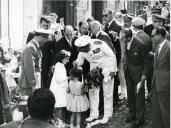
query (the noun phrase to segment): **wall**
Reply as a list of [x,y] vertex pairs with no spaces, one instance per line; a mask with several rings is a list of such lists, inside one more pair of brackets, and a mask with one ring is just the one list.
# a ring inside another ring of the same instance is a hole
[[0,9],[1,33],[1,37],[0,42],[6,47],[11,47],[15,49],[21,48],[24,45],[29,32],[38,27],[39,19],[40,16],[42,12],[42,0],[1,0]]

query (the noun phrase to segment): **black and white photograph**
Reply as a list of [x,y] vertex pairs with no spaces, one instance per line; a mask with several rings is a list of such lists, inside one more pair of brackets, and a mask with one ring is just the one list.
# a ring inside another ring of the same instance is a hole
[[170,128],[170,0],[0,0],[0,128]]

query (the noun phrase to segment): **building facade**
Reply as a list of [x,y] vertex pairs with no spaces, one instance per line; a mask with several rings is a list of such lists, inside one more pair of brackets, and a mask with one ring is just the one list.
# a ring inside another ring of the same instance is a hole
[[[101,22],[102,20],[102,10],[105,8],[110,8],[114,10],[128,10],[133,13],[136,14],[137,6],[138,5],[136,1],[132,0],[128,1],[118,0],[0,0],[0,44],[6,47],[19,48],[23,47],[25,45],[27,36],[29,32],[38,27],[39,23],[39,19],[41,15],[47,15],[53,12],[57,13],[59,19],[64,17],[64,21],[65,25],[71,25],[77,28],[79,21],[84,20],[92,16],[97,20]],[[149,1],[148,3],[154,3],[153,1]]]

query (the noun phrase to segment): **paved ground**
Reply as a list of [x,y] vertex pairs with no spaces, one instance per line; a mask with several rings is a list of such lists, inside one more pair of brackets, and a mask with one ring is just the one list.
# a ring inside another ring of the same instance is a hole
[[[125,120],[127,116],[128,109],[126,101],[124,101],[120,103],[114,108],[114,113],[112,118],[109,122],[108,124],[104,125],[96,125],[91,128],[131,128],[131,125],[129,123],[125,123],[124,119]],[[151,128],[151,110],[150,103],[148,102],[146,102],[146,106],[145,109],[146,107],[145,114],[145,122],[143,126],[140,128]],[[88,113],[83,113],[82,117],[82,121],[81,125],[82,124],[81,128],[86,128],[87,123],[85,122],[85,118],[88,117]],[[68,113],[67,115],[67,119],[66,121],[69,125],[69,120],[68,116],[70,115]]]

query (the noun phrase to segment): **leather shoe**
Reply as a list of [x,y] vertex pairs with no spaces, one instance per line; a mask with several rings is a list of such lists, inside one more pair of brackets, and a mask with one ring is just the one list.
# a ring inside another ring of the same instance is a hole
[[108,123],[109,119],[108,117],[103,117],[100,121],[99,119],[99,123],[104,124]]
[[85,121],[90,122],[94,120],[99,118],[97,117],[91,116],[85,119],[87,120]]
[[134,120],[136,118],[132,117],[128,117],[125,121],[127,123],[128,123]]

